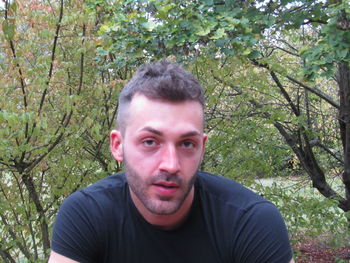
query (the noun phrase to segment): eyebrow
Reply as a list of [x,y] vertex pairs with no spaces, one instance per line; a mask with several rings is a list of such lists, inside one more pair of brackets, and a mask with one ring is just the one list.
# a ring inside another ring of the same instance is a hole
[[188,137],[196,136],[200,135],[200,133],[196,131],[191,131],[189,132],[188,132],[180,136],[181,138]]
[[162,136],[163,134],[162,132],[151,127],[145,126],[147,127],[142,128],[141,131],[145,131],[156,134],[157,135]]
[[[142,129],[141,130],[141,131],[145,131],[155,134],[159,136],[163,136],[164,134],[160,131],[151,127],[147,126]],[[190,131],[185,133],[180,136],[182,138],[196,136],[200,135],[201,134],[197,131]]]

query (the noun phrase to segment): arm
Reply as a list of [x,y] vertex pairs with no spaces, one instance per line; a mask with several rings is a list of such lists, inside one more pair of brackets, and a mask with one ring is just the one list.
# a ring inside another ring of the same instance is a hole
[[89,200],[86,196],[78,192],[76,192],[67,198],[63,203],[60,208],[53,227],[51,247],[52,251],[50,257],[50,262],[77,262],[86,261],[91,262],[95,260],[96,254],[96,249],[98,249],[98,240],[96,228],[99,224],[95,220],[94,212],[96,207],[91,207]]
[[61,255],[53,251],[51,251],[50,257],[48,263],[76,263],[78,262],[71,259]]

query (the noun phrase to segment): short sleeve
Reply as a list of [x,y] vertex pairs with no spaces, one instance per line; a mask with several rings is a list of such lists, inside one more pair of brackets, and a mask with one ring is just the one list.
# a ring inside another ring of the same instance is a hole
[[87,200],[82,192],[75,192],[65,200],[60,208],[53,227],[52,238],[52,250],[59,254],[80,262],[91,262],[96,261],[96,253],[98,246],[98,242],[95,218],[93,211],[95,210],[89,204],[89,200]]
[[272,204],[268,202],[262,202],[254,205],[244,213],[242,215],[239,226],[238,234],[235,241],[236,242],[235,251],[233,251],[235,262],[246,263],[289,263],[292,258],[292,252],[288,233],[284,221],[277,208]]

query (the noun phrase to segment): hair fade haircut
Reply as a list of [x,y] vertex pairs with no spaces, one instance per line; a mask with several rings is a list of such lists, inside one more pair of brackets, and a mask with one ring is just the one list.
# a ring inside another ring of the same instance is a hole
[[123,134],[126,126],[128,108],[135,94],[141,94],[150,99],[163,100],[173,102],[181,102],[190,100],[199,102],[204,109],[205,100],[204,97],[204,90],[199,81],[195,79],[193,75],[185,70],[180,65],[166,60],[152,63],[141,66],[130,81],[126,85],[122,90],[119,96],[118,110],[117,115],[117,127]]

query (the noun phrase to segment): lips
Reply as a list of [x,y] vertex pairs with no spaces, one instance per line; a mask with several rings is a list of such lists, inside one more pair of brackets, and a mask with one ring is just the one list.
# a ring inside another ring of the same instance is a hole
[[152,184],[154,187],[158,195],[163,196],[172,196],[176,193],[179,188],[179,186],[178,184],[174,182],[164,181],[158,181]]
[[177,183],[169,181],[158,181],[154,183],[153,184],[153,185],[160,186],[168,188],[180,187],[179,186]]

